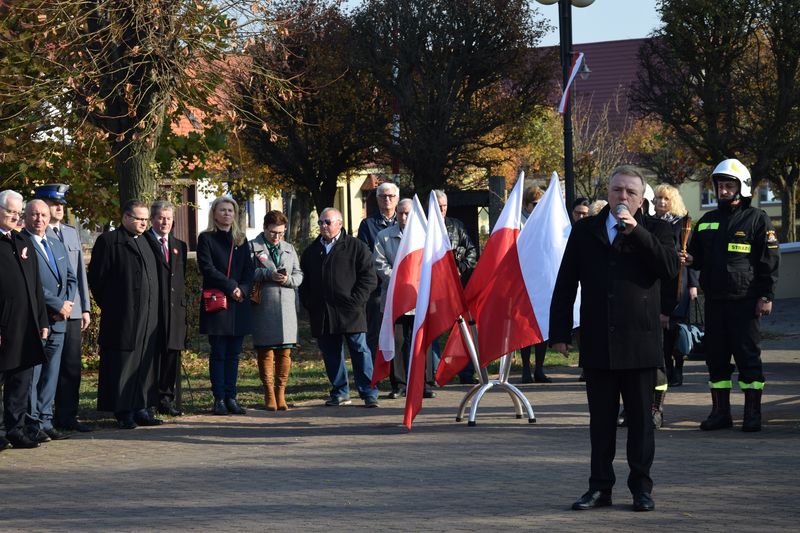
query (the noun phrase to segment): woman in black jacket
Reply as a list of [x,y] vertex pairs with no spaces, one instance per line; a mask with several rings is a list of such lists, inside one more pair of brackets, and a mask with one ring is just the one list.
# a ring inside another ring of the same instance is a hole
[[213,201],[209,215],[208,229],[199,235],[197,249],[197,260],[203,280],[202,285],[204,292],[208,289],[220,289],[227,297],[227,309],[211,312],[206,311],[205,298],[201,299],[200,320],[200,334],[208,334],[211,351],[209,359],[210,378],[214,397],[213,413],[217,415],[234,414],[245,414],[246,410],[239,406],[236,399],[239,356],[241,352],[244,336],[252,332],[252,321],[249,294],[254,274],[254,267],[251,260],[245,232],[238,225],[238,205],[231,197],[218,197]]

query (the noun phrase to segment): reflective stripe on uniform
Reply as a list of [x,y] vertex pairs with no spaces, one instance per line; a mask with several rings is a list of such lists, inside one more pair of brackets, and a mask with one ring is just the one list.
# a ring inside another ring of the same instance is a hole
[[664,383],[663,385],[657,385],[655,388],[655,390],[662,391],[666,391],[668,388],[668,383]]
[[746,383],[739,381],[738,383],[741,390],[751,389],[756,390],[763,390],[765,383],[761,382],[755,381],[751,383]]
[[709,230],[716,230],[720,227],[718,222],[707,222],[705,223],[700,223],[698,226],[698,231]]
[[732,243],[728,243],[728,247],[727,249],[729,252],[748,253],[751,251],[751,245],[749,244]]
[[711,389],[731,389],[732,387],[732,381],[730,380],[725,380],[727,381],[723,381],[713,382],[709,381],[709,385]]

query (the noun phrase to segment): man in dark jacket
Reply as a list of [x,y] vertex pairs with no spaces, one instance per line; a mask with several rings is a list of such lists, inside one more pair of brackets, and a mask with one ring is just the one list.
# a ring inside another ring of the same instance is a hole
[[158,412],[165,415],[180,416],[181,412],[174,404],[176,387],[179,383],[180,354],[185,347],[187,328],[186,318],[185,283],[187,244],[170,233],[174,222],[174,205],[167,201],[159,200],[151,205],[151,229],[145,232],[145,236],[156,254],[159,274],[161,343],[157,360],[158,391],[159,397]]
[[22,211],[22,196],[15,191],[5,190],[0,193],[0,271],[4,273],[0,277],[0,385],[4,384],[3,395],[5,436],[0,435],[0,450],[13,446],[19,448],[34,448],[40,445],[25,432],[25,420],[30,401],[30,392],[34,366],[44,362],[43,340],[48,337],[48,317],[43,294],[34,244],[15,230]]
[[769,217],[763,210],[751,207],[751,177],[748,169],[736,159],[723,160],[714,170],[712,176],[716,188],[719,208],[705,214],[698,222],[687,254],[682,261],[700,271],[700,283],[705,296],[705,346],[712,400],[712,411],[700,427],[704,430],[714,430],[732,427],[730,395],[733,367],[730,362],[732,355],[738,369],[739,386],[745,395],[744,417],[741,431],[753,432],[761,430],[761,398],[765,380],[760,353],[760,317],[770,315],[779,266],[779,244]]
[[640,172],[631,166],[621,166],[613,172],[609,182],[608,205],[596,216],[580,220],[573,226],[559,270],[551,305],[549,338],[554,349],[566,354],[572,331],[572,311],[579,283],[581,287],[581,338],[580,365],[585,373],[590,414],[591,472],[588,491],[573,504],[573,509],[580,510],[611,505],[611,493],[615,480],[613,461],[615,453],[617,417],[620,393],[627,409],[628,427],[627,457],[630,470],[628,486],[633,495],[634,511],[648,511],[654,508],[651,492],[653,483],[649,473],[654,455],[654,430],[651,417],[651,408],[657,368],[663,364],[660,312],[660,279],[669,279],[677,274],[678,260],[669,226],[661,221],[646,230],[640,209],[646,184]]
[[156,404],[158,400],[154,362],[158,352],[159,292],[157,259],[151,247],[143,236],[149,220],[149,208],[140,200],[131,200],[123,206],[121,227],[101,235],[95,242],[88,271],[89,287],[101,311],[99,338],[100,360],[97,407],[99,411],[113,411],[121,429],[133,429],[140,425],[160,425],[162,421],[151,416],[147,408]]
[[300,264],[304,274],[303,282],[299,288],[300,300],[309,313],[312,334],[318,341],[318,345],[322,353],[328,377],[332,385],[328,407],[350,404],[348,378],[342,346],[342,336],[346,340],[350,353],[356,385],[366,407],[378,407],[378,389],[371,387],[372,371],[372,356],[366,342],[367,325],[365,308],[368,297],[375,288],[377,281],[369,248],[363,242],[346,234],[342,228],[342,214],[334,208],[325,208],[319,216],[320,236],[302,254]]

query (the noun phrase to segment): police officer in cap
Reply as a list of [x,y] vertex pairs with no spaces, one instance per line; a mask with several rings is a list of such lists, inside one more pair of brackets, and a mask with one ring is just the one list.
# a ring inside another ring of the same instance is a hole
[[739,372],[739,386],[746,395],[742,431],[752,432],[761,430],[761,398],[765,380],[760,355],[760,317],[770,314],[779,265],[779,246],[770,218],[763,210],[751,207],[751,177],[747,168],[737,159],[725,159],[712,172],[719,208],[707,213],[698,221],[688,252],[681,255],[682,263],[700,270],[700,283],[705,295],[705,347],[713,407],[709,417],[699,425],[705,431],[732,427],[730,404],[731,379],[734,368],[730,361],[732,354]]
[[91,306],[82,246],[77,229],[64,223],[66,198],[69,185],[61,184],[47,184],[35,188],[35,198],[46,201],[50,209],[50,223],[46,235],[49,240],[57,239],[61,241],[66,249],[70,264],[77,277],[78,287],[71,314],[67,322],[54,406],[54,424],[58,429],[83,432],[92,431],[91,427],[77,420],[79,400],[82,364],[81,359],[81,350],[82,346],[81,333],[89,326]]

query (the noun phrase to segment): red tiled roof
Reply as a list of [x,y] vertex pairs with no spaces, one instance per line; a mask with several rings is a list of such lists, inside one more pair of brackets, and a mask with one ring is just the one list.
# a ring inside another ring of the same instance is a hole
[[[585,61],[592,72],[586,81],[577,76],[572,90],[574,97],[585,105],[591,105],[593,112],[598,113],[606,103],[612,102],[609,113],[609,121],[612,129],[621,129],[628,115],[628,90],[636,81],[637,72],[639,68],[638,51],[646,39],[645,38],[578,44],[573,44],[573,51],[585,53]],[[614,98],[619,91],[619,108],[615,110]],[[562,76],[558,75],[559,85]]]

